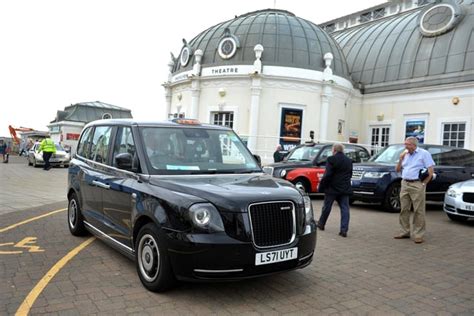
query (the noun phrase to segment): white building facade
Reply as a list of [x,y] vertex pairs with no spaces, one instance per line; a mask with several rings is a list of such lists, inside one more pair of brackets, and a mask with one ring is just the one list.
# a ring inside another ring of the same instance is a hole
[[[349,16],[318,26],[289,12],[280,10],[262,10],[241,15],[205,30],[189,42],[185,42],[179,56],[169,63],[169,79],[165,84],[168,116],[196,118],[204,122],[229,126],[245,139],[249,148],[267,160],[279,142],[288,148],[308,139],[312,131],[316,141],[349,141],[378,146],[402,142],[407,135],[414,135],[424,142],[474,149],[472,126],[474,113],[474,93],[473,89],[474,69],[474,39],[472,34],[473,12],[472,1],[443,1],[439,3],[416,3],[404,1],[393,1],[370,9],[370,18],[367,22],[360,17],[368,16],[367,12],[356,13],[360,18]],[[386,7],[387,14],[383,16],[380,10]],[[398,12],[392,8],[398,4]]]

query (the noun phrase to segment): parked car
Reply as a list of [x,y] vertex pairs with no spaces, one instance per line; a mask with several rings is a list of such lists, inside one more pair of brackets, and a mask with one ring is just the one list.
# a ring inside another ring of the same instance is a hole
[[[70,153],[65,150],[60,144],[56,143],[56,153],[51,156],[50,161],[51,166],[69,167],[70,159],[71,161]],[[38,152],[40,144],[36,143],[28,152],[28,158],[27,156],[28,165],[34,167],[43,166],[44,162],[42,154]]]
[[[399,197],[401,184],[401,174],[396,172],[395,168],[401,153],[405,148],[403,144],[394,144],[385,148],[371,159],[368,163],[354,164],[352,177],[353,199],[367,202],[380,203],[382,204],[383,209],[394,212],[400,211],[400,201]],[[449,186],[457,182],[474,178],[474,152],[469,150],[437,145],[419,144],[419,147],[425,149],[430,152],[436,165],[434,170],[436,178],[427,185],[426,192],[426,199],[432,201],[442,201],[445,193]]]
[[318,187],[319,183],[323,176],[325,171],[325,167],[313,167],[311,168],[299,168],[291,170],[282,176],[282,178],[287,180],[294,184],[298,189],[303,190],[308,193],[318,193]]
[[443,208],[446,214],[451,220],[456,221],[465,221],[470,218],[474,218],[474,180],[466,180],[468,181],[459,182],[454,184],[450,186],[445,194]]
[[89,231],[135,261],[140,280],[148,290],[163,291],[172,286],[175,280],[233,280],[260,276],[305,267],[312,261],[316,243],[316,225],[310,199],[286,181],[274,178],[263,173],[256,156],[252,155],[240,138],[230,128],[200,124],[197,120],[176,119],[169,122],[142,122],[131,120],[105,120],[93,122],[85,126],[79,141],[75,158],[71,161],[68,178],[68,225],[72,235],[82,235]]
[[[313,193],[317,192],[317,187],[320,179],[324,173],[327,159],[332,153],[332,147],[333,143],[321,143],[307,142],[292,149],[282,162],[270,164],[263,168],[264,172],[278,178],[283,178],[291,182],[299,188],[304,190],[309,193]],[[366,161],[370,158],[370,154],[363,146],[352,144],[345,144],[345,154],[355,162],[361,162]]]

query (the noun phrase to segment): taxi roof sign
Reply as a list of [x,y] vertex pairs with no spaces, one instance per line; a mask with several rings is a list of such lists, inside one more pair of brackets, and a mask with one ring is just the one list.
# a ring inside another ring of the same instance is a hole
[[199,125],[201,124],[199,120],[195,119],[178,118],[171,120],[175,123],[185,125]]

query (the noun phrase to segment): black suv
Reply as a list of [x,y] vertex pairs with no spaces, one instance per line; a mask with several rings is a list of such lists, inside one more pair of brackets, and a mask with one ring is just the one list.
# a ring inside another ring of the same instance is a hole
[[307,266],[312,260],[316,242],[315,223],[310,199],[284,180],[275,179],[263,173],[256,158],[251,154],[236,134],[229,128],[201,124],[194,120],[179,119],[169,122],[139,122],[132,120],[103,120],[90,123],[83,130],[75,156],[70,165],[68,179],[68,225],[72,235],[82,235],[89,231],[126,255],[135,260],[140,280],[148,290],[162,291],[173,285],[175,280],[229,280],[260,276]]
[[[282,162],[269,164],[263,168],[264,172],[278,178],[284,177],[288,171],[299,168],[305,168],[317,166],[320,167],[325,165],[328,157],[332,155],[332,147],[333,143],[323,143],[307,142],[297,146],[288,153]],[[363,146],[352,144],[344,144],[345,148],[344,153],[355,163],[367,161],[369,160],[370,156],[369,152]]]
[[[358,164],[354,164],[352,177],[353,199],[368,202],[381,203],[383,208],[389,211],[396,212],[400,211],[400,201],[399,197],[401,184],[401,174],[396,172],[395,168],[400,155],[405,148],[403,144],[394,144],[385,148],[371,159],[368,163]],[[426,190],[426,199],[433,201],[442,201],[445,193],[450,185],[458,182],[474,178],[474,152],[469,150],[437,145],[421,144],[417,146],[430,152],[436,165],[434,171],[436,175],[435,179],[428,184]]]

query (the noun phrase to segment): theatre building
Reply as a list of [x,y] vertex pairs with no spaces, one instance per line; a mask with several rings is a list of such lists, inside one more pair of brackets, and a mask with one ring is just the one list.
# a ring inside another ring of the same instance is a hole
[[310,130],[314,132],[315,141],[349,141],[376,146],[402,142],[406,136],[415,136],[422,142],[474,149],[472,126],[474,113],[474,35],[472,31],[474,6],[472,1],[400,1],[390,2],[318,25],[287,11],[272,9],[246,13],[206,29],[188,41],[184,40],[182,49],[169,63],[169,77],[165,85],[168,116],[196,118],[204,122],[230,126],[247,141],[248,147],[268,160],[278,142],[287,148],[309,139]]

